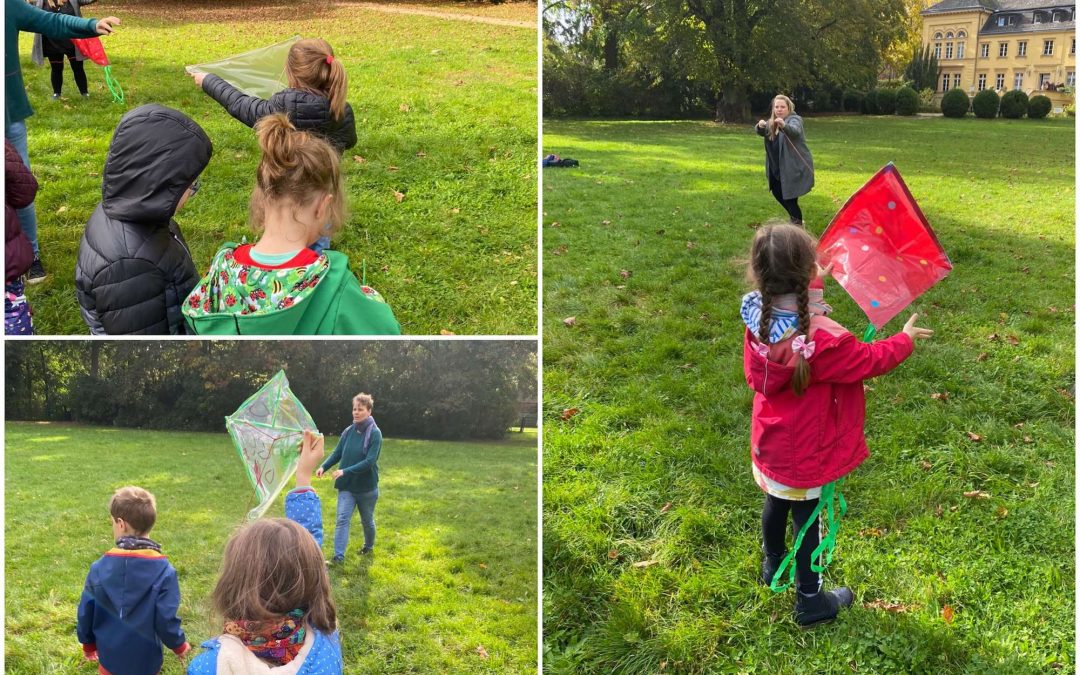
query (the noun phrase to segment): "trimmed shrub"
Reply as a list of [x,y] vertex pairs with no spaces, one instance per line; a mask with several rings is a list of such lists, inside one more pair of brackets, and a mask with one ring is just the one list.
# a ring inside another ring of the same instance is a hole
[[941,111],[946,117],[957,118],[961,118],[967,115],[970,104],[968,96],[959,88],[954,88],[946,92],[941,101]]
[[975,116],[984,119],[992,119],[997,116],[1000,103],[1000,98],[994,90],[987,89],[980,92],[974,97],[972,106]]
[[844,91],[842,98],[843,108],[845,112],[860,112],[862,108],[862,104],[864,96],[863,93],[853,89],[848,89]]
[[896,90],[892,89],[879,89],[877,93],[876,103],[879,113],[883,115],[893,115],[896,111]]
[[1027,114],[1030,119],[1041,119],[1046,117],[1052,109],[1052,103],[1050,99],[1043,95],[1036,95],[1031,98],[1028,104]]
[[879,92],[877,89],[871,89],[864,95],[862,106],[862,110],[863,114],[876,115],[880,114],[880,113],[877,103],[877,99]]
[[1027,113],[1028,101],[1028,96],[1023,92],[1018,90],[1014,90],[1005,93],[1001,98],[1000,107],[1000,113],[1002,117],[1013,119],[1018,119],[1022,117]]
[[904,86],[896,92],[896,114],[906,116],[914,115],[918,110],[920,102],[918,93],[912,87]]

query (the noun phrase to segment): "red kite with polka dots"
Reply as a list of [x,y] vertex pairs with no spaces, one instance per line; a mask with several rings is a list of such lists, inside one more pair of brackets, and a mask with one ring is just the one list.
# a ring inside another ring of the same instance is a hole
[[875,328],[879,329],[926,291],[949,274],[952,264],[895,166],[891,162],[880,170],[845,203],[820,238],[818,253],[821,267],[833,264],[832,275],[864,311]]

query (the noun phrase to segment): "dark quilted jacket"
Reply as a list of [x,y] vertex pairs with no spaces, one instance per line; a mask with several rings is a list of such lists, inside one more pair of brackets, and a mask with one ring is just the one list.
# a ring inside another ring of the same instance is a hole
[[260,118],[270,114],[284,112],[297,129],[312,132],[328,141],[340,154],[355,145],[357,140],[354,116],[350,105],[346,104],[343,118],[338,121],[332,120],[329,99],[320,94],[305,90],[289,88],[276,93],[268,100],[245,94],[217,75],[207,74],[202,83],[203,90],[225,108],[231,116],[252,128]]
[[30,241],[22,231],[16,210],[30,205],[34,200],[38,187],[37,181],[23,162],[17,151],[10,141],[5,139],[5,206],[6,228],[5,237],[6,281],[13,281],[27,272],[33,261],[34,256]]
[[76,269],[76,286],[83,317],[94,334],[183,334],[185,325],[180,306],[199,279],[189,251],[173,215],[183,194],[209,163],[212,153],[212,143],[200,126],[181,112],[156,104],[145,104],[123,115],[111,142],[102,178],[102,199],[89,219],[80,244]]

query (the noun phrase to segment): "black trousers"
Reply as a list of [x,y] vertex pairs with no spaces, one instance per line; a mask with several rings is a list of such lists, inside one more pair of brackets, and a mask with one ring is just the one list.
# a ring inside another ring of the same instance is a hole
[[[766,494],[762,517],[762,524],[764,551],[768,556],[781,557],[786,554],[786,531],[789,511],[792,518],[792,539],[793,542],[820,500],[793,501],[786,500]],[[820,574],[812,571],[810,567],[812,551],[820,544],[820,518],[816,518],[808,530],[795,556],[797,585],[799,590],[805,594],[817,593],[820,587]]]
[[[64,64],[63,57],[49,57],[49,61],[51,68],[51,82],[54,94],[60,95],[62,89],[63,81]],[[78,60],[74,57],[69,57],[68,60],[72,70],[75,82],[81,94],[86,94],[88,91],[88,84],[83,62]]]
[[787,212],[792,223],[798,224],[802,224],[802,212],[799,206],[796,198],[785,200],[782,195],[782,189],[779,177],[775,177],[769,174],[769,187],[770,191],[775,198]]

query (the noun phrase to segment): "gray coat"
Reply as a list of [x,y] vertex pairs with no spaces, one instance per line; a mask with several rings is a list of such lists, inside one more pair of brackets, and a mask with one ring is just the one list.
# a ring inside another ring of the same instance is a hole
[[[45,60],[43,52],[43,38],[41,34],[35,34],[31,55],[32,60],[36,65],[41,66],[45,65]],[[74,10],[75,16],[82,17],[80,7],[86,5],[96,2],[98,0],[68,0]],[[44,0],[34,0],[33,5],[39,9],[43,9]],[[76,48],[76,60],[83,61],[87,58]]]
[[[779,148],[779,170],[782,195],[785,200],[797,198],[808,193],[814,185],[813,157],[806,145],[802,118],[796,114],[791,114],[785,120],[785,125],[779,132],[780,141]],[[756,132],[763,137],[767,137],[767,128],[755,127]],[[770,170],[768,154],[766,151],[766,177],[768,178]]]

